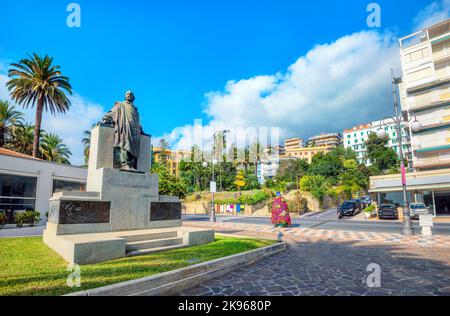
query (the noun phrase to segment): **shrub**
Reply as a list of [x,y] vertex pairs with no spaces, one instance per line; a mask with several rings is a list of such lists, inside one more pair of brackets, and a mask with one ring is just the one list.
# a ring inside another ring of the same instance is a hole
[[6,217],[4,213],[2,212],[0,212],[0,227],[3,227],[5,225],[6,221]]
[[374,205],[371,205],[367,206],[364,210],[364,212],[373,212],[375,210],[375,206]]
[[28,212],[21,213],[16,215],[14,219],[17,226],[17,227],[21,227],[25,224],[29,225],[30,227],[35,225],[35,224],[39,223],[40,219],[40,213],[36,211],[26,211]]
[[295,212],[301,214],[308,212],[308,203],[307,199],[301,196],[301,194],[297,193],[295,196],[294,200],[288,200],[287,202],[289,211],[291,212]]
[[268,193],[269,189],[268,191],[264,190],[265,191],[259,191],[255,193],[252,195],[242,195],[236,198],[223,199],[219,200],[215,200],[215,204],[223,205],[226,204],[238,204],[251,205],[255,205],[264,201],[265,201],[271,197],[271,193]]

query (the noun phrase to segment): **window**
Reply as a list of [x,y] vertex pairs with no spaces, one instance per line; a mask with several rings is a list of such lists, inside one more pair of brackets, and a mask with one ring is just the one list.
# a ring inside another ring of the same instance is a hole
[[5,174],[0,174],[0,212],[6,215],[6,219],[7,223],[13,223],[14,219],[14,215],[18,210],[19,212],[35,210],[36,194],[37,178]]
[[60,180],[54,179],[53,182],[53,193],[57,192],[66,191],[86,191],[86,184],[82,182],[77,182]]

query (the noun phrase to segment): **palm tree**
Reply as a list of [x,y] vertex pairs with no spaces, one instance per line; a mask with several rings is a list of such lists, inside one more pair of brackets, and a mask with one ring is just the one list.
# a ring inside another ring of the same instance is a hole
[[263,151],[263,146],[256,140],[249,146],[249,150],[250,162],[251,160],[254,164],[254,173],[256,177],[257,175],[258,165],[261,160],[262,159],[264,154]]
[[82,141],[84,148],[84,164],[86,165],[88,164],[90,147],[91,131],[89,130],[85,130],[83,133]]
[[19,104],[26,108],[36,106],[35,127],[33,146],[33,156],[38,158],[39,150],[39,138],[43,111],[49,111],[53,114],[57,113],[64,113],[69,109],[70,101],[66,96],[66,92],[71,94],[71,87],[68,77],[62,75],[59,65],[53,65],[53,58],[46,55],[42,57],[35,53],[28,55],[28,59],[23,59],[16,63],[10,64],[13,68],[9,70],[9,77],[11,78],[6,85],[10,93],[12,99]]
[[23,117],[23,113],[16,111],[14,106],[10,105],[8,101],[0,101],[0,147],[3,147],[5,144],[7,136],[11,133],[11,129],[16,126],[22,124]]
[[93,124],[91,127],[91,130],[86,130],[83,132],[82,143],[84,147],[84,164],[86,165],[88,164],[90,147],[91,135],[91,131],[96,125],[97,124]]
[[66,164],[70,164],[69,159],[72,154],[68,147],[63,143],[61,138],[57,135],[52,133],[48,134],[45,133],[42,138],[41,148],[40,149],[43,159],[54,162]]
[[11,130],[11,140],[6,144],[9,149],[19,152],[24,154],[31,155],[33,150],[34,130],[35,130],[34,126],[29,124],[24,124],[26,125],[22,125],[14,126]]

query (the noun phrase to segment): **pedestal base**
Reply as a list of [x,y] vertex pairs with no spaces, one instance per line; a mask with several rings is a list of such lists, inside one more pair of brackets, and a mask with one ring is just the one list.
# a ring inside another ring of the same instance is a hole
[[44,242],[55,251],[69,263],[86,264],[90,264],[122,258],[128,256],[144,255],[150,253],[178,248],[205,244],[214,241],[214,231],[207,229],[181,227],[158,229],[149,229],[102,233],[59,235],[50,226],[44,232]]

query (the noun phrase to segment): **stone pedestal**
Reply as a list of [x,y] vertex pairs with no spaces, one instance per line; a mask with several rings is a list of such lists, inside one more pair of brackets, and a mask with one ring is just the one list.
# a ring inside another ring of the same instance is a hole
[[[214,234],[197,231],[188,233],[189,237],[183,236],[181,225],[181,203],[177,197],[167,196],[159,196],[158,191],[158,175],[150,173],[150,136],[141,135],[140,142],[140,154],[138,160],[138,171],[124,171],[113,168],[113,155],[114,129],[106,126],[97,126],[92,130],[87,185],[87,192],[56,192],[50,200],[49,220],[44,235],[44,242],[60,254],[68,261],[80,263],[90,263],[118,258],[126,255],[126,240],[118,236],[117,232],[167,228],[175,230],[177,236],[181,233],[184,247],[190,245],[190,240],[201,240],[203,244],[214,240]],[[201,235],[200,239],[195,237],[196,232]],[[129,237],[131,233],[125,235]]]

